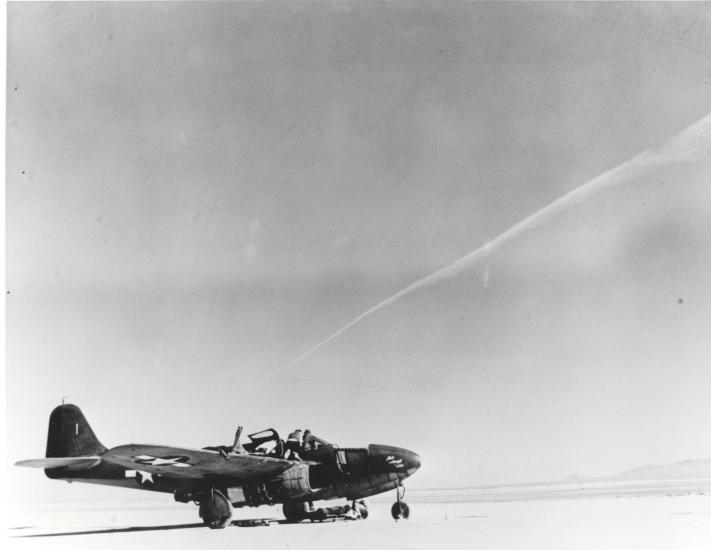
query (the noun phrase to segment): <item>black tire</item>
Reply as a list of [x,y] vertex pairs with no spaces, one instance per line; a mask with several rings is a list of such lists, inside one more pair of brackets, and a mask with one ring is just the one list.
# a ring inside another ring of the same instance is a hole
[[225,529],[229,521],[229,518],[223,518],[223,519],[210,522],[204,521],[207,527],[211,529]]
[[295,502],[288,502],[283,504],[283,508],[282,508],[285,519],[289,522],[297,522],[307,519],[308,515],[307,505],[305,503]]
[[399,502],[395,502],[391,508],[391,512],[392,516],[396,521],[400,519],[408,519],[410,514],[409,506],[405,502],[401,501]]
[[206,498],[199,503],[199,514],[206,526],[212,529],[221,529],[226,527],[231,519],[232,511],[231,503],[219,490],[213,490],[211,496]]

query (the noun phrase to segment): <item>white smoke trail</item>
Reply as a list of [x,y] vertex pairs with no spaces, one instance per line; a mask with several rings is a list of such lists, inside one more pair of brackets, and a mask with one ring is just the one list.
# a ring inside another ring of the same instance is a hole
[[414,282],[390,297],[365,311],[351,321],[298,356],[290,362],[271,372],[259,381],[263,382],[292,367],[367,317],[407,295],[451,277],[472,266],[481,258],[485,257],[513,238],[543,222],[560,212],[591,197],[606,188],[631,182],[640,178],[657,169],[673,164],[697,161],[708,155],[711,150],[711,113],[675,136],[659,149],[645,151],[612,169],[598,176],[557,199],[514,225],[492,240],[452,263]]

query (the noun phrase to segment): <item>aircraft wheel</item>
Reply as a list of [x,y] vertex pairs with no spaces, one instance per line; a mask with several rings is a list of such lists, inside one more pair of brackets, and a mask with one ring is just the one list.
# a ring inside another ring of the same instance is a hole
[[304,503],[295,502],[297,503],[290,502],[292,503],[283,503],[283,512],[284,516],[288,522],[298,522],[303,520],[307,518],[308,514],[307,505]]
[[207,520],[203,520],[206,526],[211,529],[222,529],[226,528],[226,527],[229,522],[229,518],[222,518],[217,520],[208,522]]
[[394,503],[391,509],[392,516],[396,521],[400,519],[408,519],[410,514],[409,506],[403,501],[399,501]]
[[219,490],[213,490],[211,496],[200,502],[199,509],[199,515],[210,529],[220,529],[225,528],[231,519],[232,509],[230,502]]

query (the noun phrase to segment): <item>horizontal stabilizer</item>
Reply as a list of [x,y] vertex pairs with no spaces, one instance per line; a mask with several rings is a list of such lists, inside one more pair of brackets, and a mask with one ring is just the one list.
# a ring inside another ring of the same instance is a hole
[[49,468],[56,468],[65,467],[70,470],[86,470],[92,468],[101,462],[101,458],[97,456],[86,456],[82,457],[67,457],[51,458],[24,460],[14,463],[17,466],[48,469]]

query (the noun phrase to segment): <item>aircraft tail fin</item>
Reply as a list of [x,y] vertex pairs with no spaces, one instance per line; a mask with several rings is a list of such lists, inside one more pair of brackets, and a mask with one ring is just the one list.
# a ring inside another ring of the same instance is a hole
[[107,450],[97,438],[80,409],[76,405],[67,404],[56,407],[50,414],[46,454],[46,458],[91,457],[102,454]]

